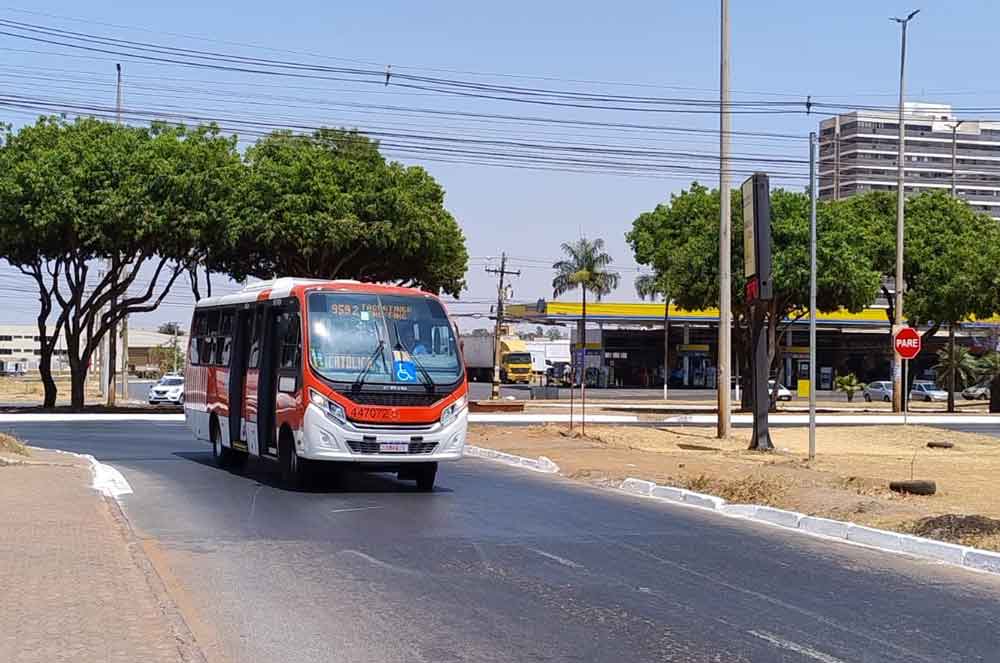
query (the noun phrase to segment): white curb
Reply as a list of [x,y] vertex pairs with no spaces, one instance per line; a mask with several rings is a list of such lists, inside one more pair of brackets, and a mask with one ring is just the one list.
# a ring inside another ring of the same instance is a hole
[[761,505],[743,504],[728,504],[721,498],[671,486],[661,486],[649,481],[627,477],[618,488],[630,494],[682,505],[712,509],[727,517],[761,522],[825,539],[834,539],[881,550],[994,573],[1000,574],[1000,553],[973,548],[911,535],[883,530]]
[[535,459],[513,455],[494,450],[470,445],[466,445],[463,452],[465,456],[476,457],[491,460],[505,464],[547,474],[557,473],[560,469],[552,460],[544,456]]
[[133,490],[128,482],[116,468],[100,462],[93,456],[89,454],[82,454],[58,449],[54,450],[41,447],[29,446],[29,448],[41,451],[52,451],[56,453],[70,455],[86,459],[90,465],[92,473],[92,488],[106,496],[116,499],[122,495],[132,494]]

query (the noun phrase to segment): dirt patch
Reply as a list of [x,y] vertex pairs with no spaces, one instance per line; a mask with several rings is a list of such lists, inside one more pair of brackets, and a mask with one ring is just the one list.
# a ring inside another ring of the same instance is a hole
[[14,454],[22,456],[29,456],[30,452],[22,442],[16,438],[8,434],[0,433],[0,453],[5,453]]
[[[817,432],[817,459],[807,460],[808,432],[807,428],[772,428],[776,453],[748,452],[749,430],[738,429],[728,439],[716,439],[714,428],[682,427],[657,429],[621,426],[588,426],[589,437],[566,436],[566,426],[510,427],[474,425],[470,427],[470,443],[529,457],[544,455],[556,462],[565,476],[601,484],[614,483],[630,476],[717,495],[731,502],[763,504],[908,533],[924,518],[973,514],[989,519],[1000,519],[1000,439],[984,435],[913,426],[821,427]],[[927,536],[1000,550],[1000,531],[979,531],[956,535],[943,527],[929,528]],[[898,495],[887,488],[890,481],[913,478],[935,480],[938,490],[934,496]],[[928,441],[953,441],[951,449],[928,449]]]

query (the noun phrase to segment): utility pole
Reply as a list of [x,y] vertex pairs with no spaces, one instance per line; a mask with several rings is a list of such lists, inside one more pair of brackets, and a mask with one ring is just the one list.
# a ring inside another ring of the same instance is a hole
[[[904,223],[905,201],[905,122],[904,113],[906,36],[908,23],[919,13],[919,9],[912,12],[905,18],[894,17],[889,19],[901,24],[901,50],[899,88],[898,117],[899,142],[898,149],[897,198],[896,253],[895,292],[894,310],[895,314],[895,325],[897,329],[903,325],[904,265]],[[893,412],[901,412],[904,401],[903,362],[899,356],[894,355],[893,386]]]
[[810,282],[809,305],[809,445],[808,456],[810,460],[814,459],[816,454],[816,324],[817,302],[817,194],[816,165],[817,137],[815,132],[811,132],[809,140],[810,166],[809,184],[810,192]]
[[[112,319],[112,323],[106,335],[106,362],[107,366],[105,400],[106,406],[111,407],[115,406],[118,392],[116,375],[118,367],[118,325],[114,320],[117,310],[117,297],[112,297],[109,303],[109,314]],[[122,115],[122,69],[120,63],[116,63],[116,122],[121,125]],[[115,261],[112,257],[106,260],[106,274],[111,275],[110,288],[116,287],[117,274],[115,274]]]
[[[128,317],[126,313],[122,320],[122,330],[121,334],[122,342],[121,392],[122,399],[128,401],[129,365]],[[116,98],[116,117],[118,125],[122,125],[123,101],[123,91],[122,68],[121,64],[117,62],[116,67],[117,75]]]
[[178,372],[178,331],[179,323],[175,322],[171,324],[173,324],[173,373],[176,375]]
[[731,250],[730,231],[730,184],[729,161],[731,123],[729,112],[729,49],[730,32],[728,0],[721,0],[720,96],[720,218],[719,249],[720,305],[718,342],[717,397],[718,415],[717,437],[726,438],[730,431],[730,403],[731,391],[730,368],[731,346],[731,273],[730,254]]
[[494,353],[493,376],[491,395],[491,400],[498,400],[500,396],[500,343],[504,314],[505,286],[505,279],[507,275],[520,276],[520,270],[506,270],[506,254],[504,251],[501,256],[501,263],[499,269],[487,267],[485,271],[492,274],[497,274],[499,278],[498,283],[495,332],[494,337]]

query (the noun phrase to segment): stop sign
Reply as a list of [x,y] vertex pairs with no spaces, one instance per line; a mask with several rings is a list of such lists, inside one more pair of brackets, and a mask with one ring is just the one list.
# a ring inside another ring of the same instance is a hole
[[896,332],[894,339],[894,348],[897,354],[902,358],[908,360],[912,359],[918,355],[921,349],[921,338],[918,332],[914,329],[910,327],[903,327]]

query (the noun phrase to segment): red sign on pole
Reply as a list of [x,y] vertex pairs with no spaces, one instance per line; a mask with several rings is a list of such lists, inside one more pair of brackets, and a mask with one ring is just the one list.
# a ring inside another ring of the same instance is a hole
[[918,332],[914,329],[910,327],[902,327],[896,333],[894,337],[894,348],[896,353],[903,359],[910,360],[916,357],[919,353],[921,349],[921,338]]

